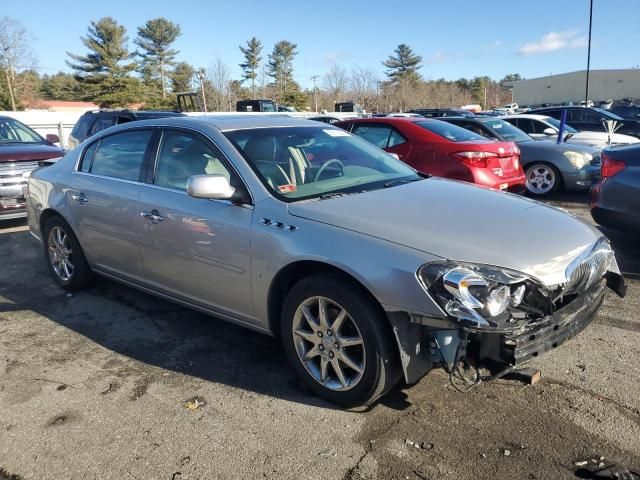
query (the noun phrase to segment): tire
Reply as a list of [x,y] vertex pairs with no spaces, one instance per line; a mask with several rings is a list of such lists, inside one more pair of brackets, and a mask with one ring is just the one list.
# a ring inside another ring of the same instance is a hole
[[528,193],[535,197],[541,197],[552,194],[560,189],[562,182],[562,178],[560,173],[556,167],[547,163],[541,162],[536,162],[526,166],[526,188]]
[[61,217],[56,215],[46,222],[43,234],[43,240],[45,255],[49,269],[54,279],[59,286],[68,291],[76,291],[88,287],[93,279],[93,274],[87,262],[82,249],[75,235],[70,227]]
[[[335,404],[348,408],[370,404],[390,390],[400,380],[401,372],[395,340],[384,312],[368,292],[358,285],[342,276],[334,274],[316,274],[301,280],[292,288],[286,297],[281,319],[281,337],[289,362],[308,387],[317,395]],[[320,313],[322,304],[326,313],[324,322]],[[307,360],[303,361],[304,354],[308,355]]]

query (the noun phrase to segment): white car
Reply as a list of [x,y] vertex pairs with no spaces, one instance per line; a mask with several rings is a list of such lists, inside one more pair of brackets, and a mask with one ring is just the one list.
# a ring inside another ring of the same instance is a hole
[[[560,125],[560,121],[552,117],[534,114],[519,114],[517,115],[508,115],[500,117],[536,139],[549,140],[556,141],[558,134]],[[564,142],[569,143],[587,145],[598,148],[603,148],[609,145],[609,136],[607,132],[587,131],[580,131],[575,129],[568,125],[564,126],[565,135]],[[629,135],[614,133],[611,137],[611,145],[626,145],[640,142],[640,139]]]

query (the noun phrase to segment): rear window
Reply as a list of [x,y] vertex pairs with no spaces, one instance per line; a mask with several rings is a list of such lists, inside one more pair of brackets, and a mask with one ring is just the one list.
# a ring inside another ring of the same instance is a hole
[[75,138],[81,141],[88,137],[88,132],[91,125],[95,117],[86,115],[85,116],[81,116],[74,126],[72,130],[71,135]]
[[448,123],[440,121],[419,121],[414,123],[421,127],[453,142],[473,141],[480,140],[486,140],[486,138],[482,136],[458,126]]

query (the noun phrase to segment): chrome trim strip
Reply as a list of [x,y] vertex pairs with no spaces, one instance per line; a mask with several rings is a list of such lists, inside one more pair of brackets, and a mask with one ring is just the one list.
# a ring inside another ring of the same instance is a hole
[[139,241],[137,242],[140,246],[153,248],[156,250],[183,257],[192,260],[205,263],[220,268],[242,274],[245,273],[245,269],[236,266],[223,263],[213,259],[196,255],[186,252],[158,246],[148,242]]

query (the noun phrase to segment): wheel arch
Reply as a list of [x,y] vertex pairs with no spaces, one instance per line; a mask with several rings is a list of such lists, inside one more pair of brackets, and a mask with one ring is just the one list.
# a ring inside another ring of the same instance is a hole
[[[345,279],[353,284],[369,297],[386,317],[384,310],[380,302],[368,287],[363,282],[347,271],[337,266],[317,260],[298,260],[285,266],[274,276],[269,289],[267,299],[267,305],[268,325],[269,329],[275,336],[279,336],[280,324],[280,319],[284,302],[287,294],[296,283],[306,277],[316,274],[324,273],[330,275],[336,275]],[[387,323],[390,329],[390,322]]]

